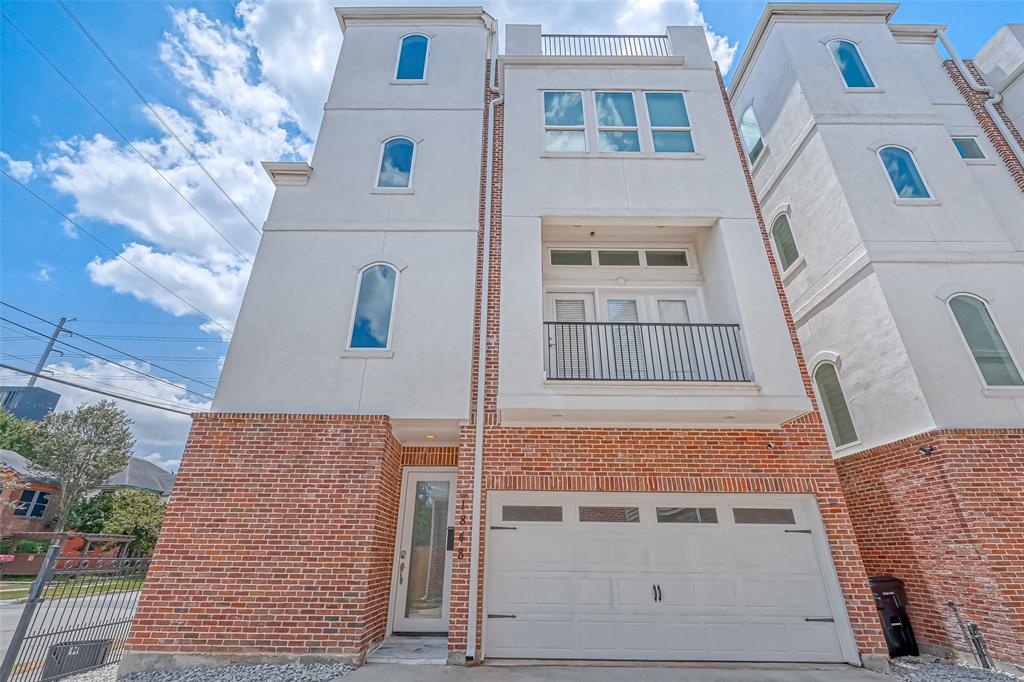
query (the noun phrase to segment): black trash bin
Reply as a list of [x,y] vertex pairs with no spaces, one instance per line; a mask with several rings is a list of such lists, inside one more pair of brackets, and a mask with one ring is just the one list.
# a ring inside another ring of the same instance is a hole
[[919,651],[906,608],[907,601],[903,581],[893,576],[873,576],[868,579],[871,586],[886,640],[890,657],[919,656]]

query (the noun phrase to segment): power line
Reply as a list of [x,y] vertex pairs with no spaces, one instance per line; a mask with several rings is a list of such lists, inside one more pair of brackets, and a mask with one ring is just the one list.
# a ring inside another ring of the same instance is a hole
[[170,181],[128,138],[70,79],[40,48],[36,46],[20,28],[4,13],[3,18],[7,21],[29,46],[33,48],[65,81],[122,139],[132,151],[136,153],[184,202],[245,261],[252,264],[251,260],[232,242]]
[[[103,347],[149,365],[156,368],[170,373],[180,378],[207,386],[208,388],[216,389],[216,387],[209,384],[192,378],[167,368],[157,365],[149,360],[141,358],[114,347],[71,329],[65,329],[65,331],[75,336],[78,336]],[[0,300],[0,305],[10,308],[44,323],[55,326],[54,323],[12,304]],[[59,342],[68,345],[66,342],[61,341]]]
[[149,274],[73,220],[40,195],[0,167],[1,173],[37,199],[72,225],[109,251],[114,254],[116,258],[123,261],[151,281],[211,323],[231,334],[232,330],[218,322]]
[[[6,364],[0,363],[0,369],[4,369],[44,379],[106,396],[133,403],[180,414],[188,416],[192,416],[193,413],[137,399],[119,394],[117,394],[50,376],[47,376]],[[195,412],[200,412],[203,410],[198,410]]]
[[201,162],[195,152],[183,141],[119,66],[74,14],[64,0],[57,0],[60,5],[82,32],[128,85],[154,116],[188,154],[210,180],[247,222],[257,234],[261,234],[260,230],[242,209],[216,180]]

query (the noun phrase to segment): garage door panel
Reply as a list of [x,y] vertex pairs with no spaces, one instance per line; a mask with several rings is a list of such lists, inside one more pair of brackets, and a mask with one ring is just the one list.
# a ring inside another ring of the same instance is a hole
[[662,648],[661,638],[663,634],[661,630],[662,624],[657,622],[626,620],[621,620],[617,623],[618,647],[621,652],[633,654],[645,654],[641,657],[648,657],[656,655]]
[[611,605],[613,602],[613,580],[610,576],[606,578],[581,578],[576,581],[576,603],[586,605]]
[[694,570],[694,551],[691,546],[691,542],[700,540],[688,537],[682,533],[658,533],[654,553],[654,563],[661,569],[671,568],[682,570]]
[[549,605],[567,605],[573,603],[573,580],[568,577],[553,577],[549,578],[537,578],[533,583],[534,600],[536,604]]
[[697,606],[710,607],[734,607],[738,605],[736,582],[729,580],[698,579],[694,582]]

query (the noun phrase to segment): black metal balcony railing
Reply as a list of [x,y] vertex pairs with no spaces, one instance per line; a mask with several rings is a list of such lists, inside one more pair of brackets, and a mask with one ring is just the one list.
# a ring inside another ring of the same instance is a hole
[[544,322],[546,346],[545,363],[546,376],[549,380],[750,382],[738,324],[605,323],[601,322]]

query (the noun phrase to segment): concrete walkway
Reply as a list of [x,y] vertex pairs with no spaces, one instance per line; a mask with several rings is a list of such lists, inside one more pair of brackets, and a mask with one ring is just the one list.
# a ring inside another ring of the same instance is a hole
[[626,681],[665,682],[882,682],[884,678],[872,672],[844,665],[758,664],[726,664],[662,665],[642,663],[635,665],[602,666],[589,665],[486,665],[473,667],[429,665],[367,664],[347,676],[344,682],[460,682],[464,681],[511,682],[618,682]]

